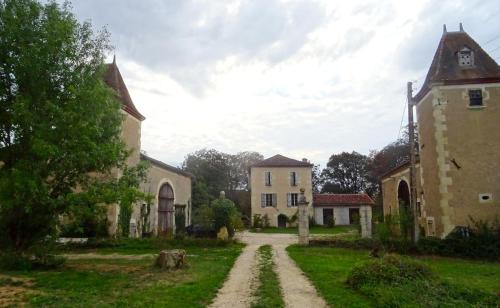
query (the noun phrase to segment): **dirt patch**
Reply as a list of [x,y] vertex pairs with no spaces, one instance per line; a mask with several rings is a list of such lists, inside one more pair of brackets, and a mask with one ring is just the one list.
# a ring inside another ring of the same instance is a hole
[[117,253],[111,254],[104,254],[90,253],[86,253],[84,254],[66,254],[62,255],[69,260],[74,260],[97,259],[114,259],[133,260],[152,259],[157,256],[154,254],[147,254],[133,255],[115,254]]
[[17,277],[13,277],[2,275],[0,275],[0,307],[16,306],[24,304],[24,299],[27,295],[37,293],[35,290],[30,289],[33,285],[33,281],[30,279]]
[[108,273],[109,272],[133,273],[139,272],[144,270],[145,268],[144,266],[126,265],[115,264],[97,263],[92,264],[88,263],[73,263],[67,265],[67,268],[73,269],[81,271],[95,271]]

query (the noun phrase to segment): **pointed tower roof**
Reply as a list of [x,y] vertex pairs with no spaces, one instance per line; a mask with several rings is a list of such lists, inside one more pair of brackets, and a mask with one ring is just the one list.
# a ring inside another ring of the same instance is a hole
[[104,76],[104,80],[108,86],[112,88],[116,93],[118,98],[122,104],[122,109],[142,122],[146,118],[138,111],[133,102],[116,63],[116,59],[117,58],[113,57],[113,62],[109,64],[106,64],[106,72]]
[[[444,31],[423,85],[419,92],[415,97],[417,104],[428,92],[433,84],[453,85],[462,84],[474,84],[500,82],[500,68],[496,62],[481,48],[479,44],[470,37],[463,29],[462,23],[460,26],[460,31],[452,32],[448,32],[444,26]],[[458,59],[458,54],[464,47],[473,52],[473,65],[466,67],[460,66]]]
[[254,164],[250,167],[312,167],[313,165],[307,161],[301,161],[289,158],[279,154]]

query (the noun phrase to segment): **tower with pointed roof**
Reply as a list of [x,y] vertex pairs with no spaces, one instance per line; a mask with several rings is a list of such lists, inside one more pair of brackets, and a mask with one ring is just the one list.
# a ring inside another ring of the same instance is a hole
[[[456,228],[471,225],[470,216],[475,220],[490,220],[500,216],[500,67],[476,41],[464,31],[461,23],[458,31],[449,32],[445,27],[423,86],[413,99],[418,119],[419,152],[417,204],[420,226],[426,235],[444,237]],[[404,169],[383,176],[384,210],[385,214],[393,212],[398,205],[398,188],[401,183]]]

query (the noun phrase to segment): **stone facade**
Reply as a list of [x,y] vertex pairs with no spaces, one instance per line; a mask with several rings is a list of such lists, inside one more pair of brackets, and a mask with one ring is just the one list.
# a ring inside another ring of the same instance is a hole
[[[444,32],[424,85],[414,99],[418,121],[419,147],[419,164],[417,168],[417,197],[419,222],[426,235],[444,237],[456,227],[470,225],[470,219],[488,221],[500,216],[500,68],[473,39],[465,33],[462,27],[460,32]],[[387,174],[382,178],[382,186],[385,214],[392,214],[398,207],[398,186],[401,181],[408,181],[409,173],[405,165],[398,169]],[[460,62],[460,49],[472,50],[472,64]],[[475,97],[480,97],[480,101],[474,101]]]
[[[284,215],[290,218],[298,213],[298,198],[300,195],[300,189],[303,188],[306,200],[310,202],[308,206],[308,216],[313,216],[312,205],[312,168],[312,164],[302,161],[298,161],[283,157],[283,161],[288,163],[281,164],[280,161],[267,163],[264,161],[251,167],[250,174],[251,198],[251,207],[252,221],[255,214],[263,216],[267,214],[271,226],[278,227],[278,215]],[[263,195],[270,194],[276,197],[274,206],[272,202],[266,207]],[[297,194],[297,204],[290,204],[290,194]],[[292,185],[290,180],[291,172],[295,172],[296,178],[296,185]],[[270,185],[266,185],[266,174],[270,173],[271,177]]]
[[[115,92],[118,98],[122,103],[123,120],[122,125],[121,137],[128,149],[132,150],[130,155],[127,160],[127,166],[136,166],[139,162],[144,161],[148,162],[150,166],[147,173],[147,178],[146,182],[141,184],[140,188],[141,190],[154,196],[152,204],[150,205],[149,230],[154,234],[158,234],[159,208],[160,199],[159,194],[160,190],[164,185],[168,185],[172,193],[171,199],[167,205],[170,206],[168,216],[168,226],[175,232],[175,211],[184,211],[186,227],[191,223],[191,186],[192,176],[185,172],[162,162],[149,157],[141,153],[141,126],[142,122],[145,118],[141,115],[134,105],[121,75],[115,61],[108,65],[108,69],[105,76],[105,81]],[[108,206],[108,212],[109,230],[110,235],[116,234],[118,226],[119,206],[115,204]],[[140,214],[142,204],[136,204],[133,208],[131,223],[131,232],[130,236],[135,237],[140,236],[139,231],[137,227],[141,219]],[[121,176],[118,170],[116,176]]]

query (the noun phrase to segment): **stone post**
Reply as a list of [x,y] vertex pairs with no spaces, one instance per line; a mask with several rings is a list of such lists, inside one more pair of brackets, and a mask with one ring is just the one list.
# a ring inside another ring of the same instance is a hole
[[360,216],[361,234],[362,238],[371,238],[372,234],[372,210],[371,206],[361,206],[360,211]]
[[299,222],[299,244],[302,245],[308,245],[309,243],[309,222],[308,207],[309,201],[308,203],[304,195],[305,189],[301,187],[298,205],[299,211],[299,218],[298,216]]

